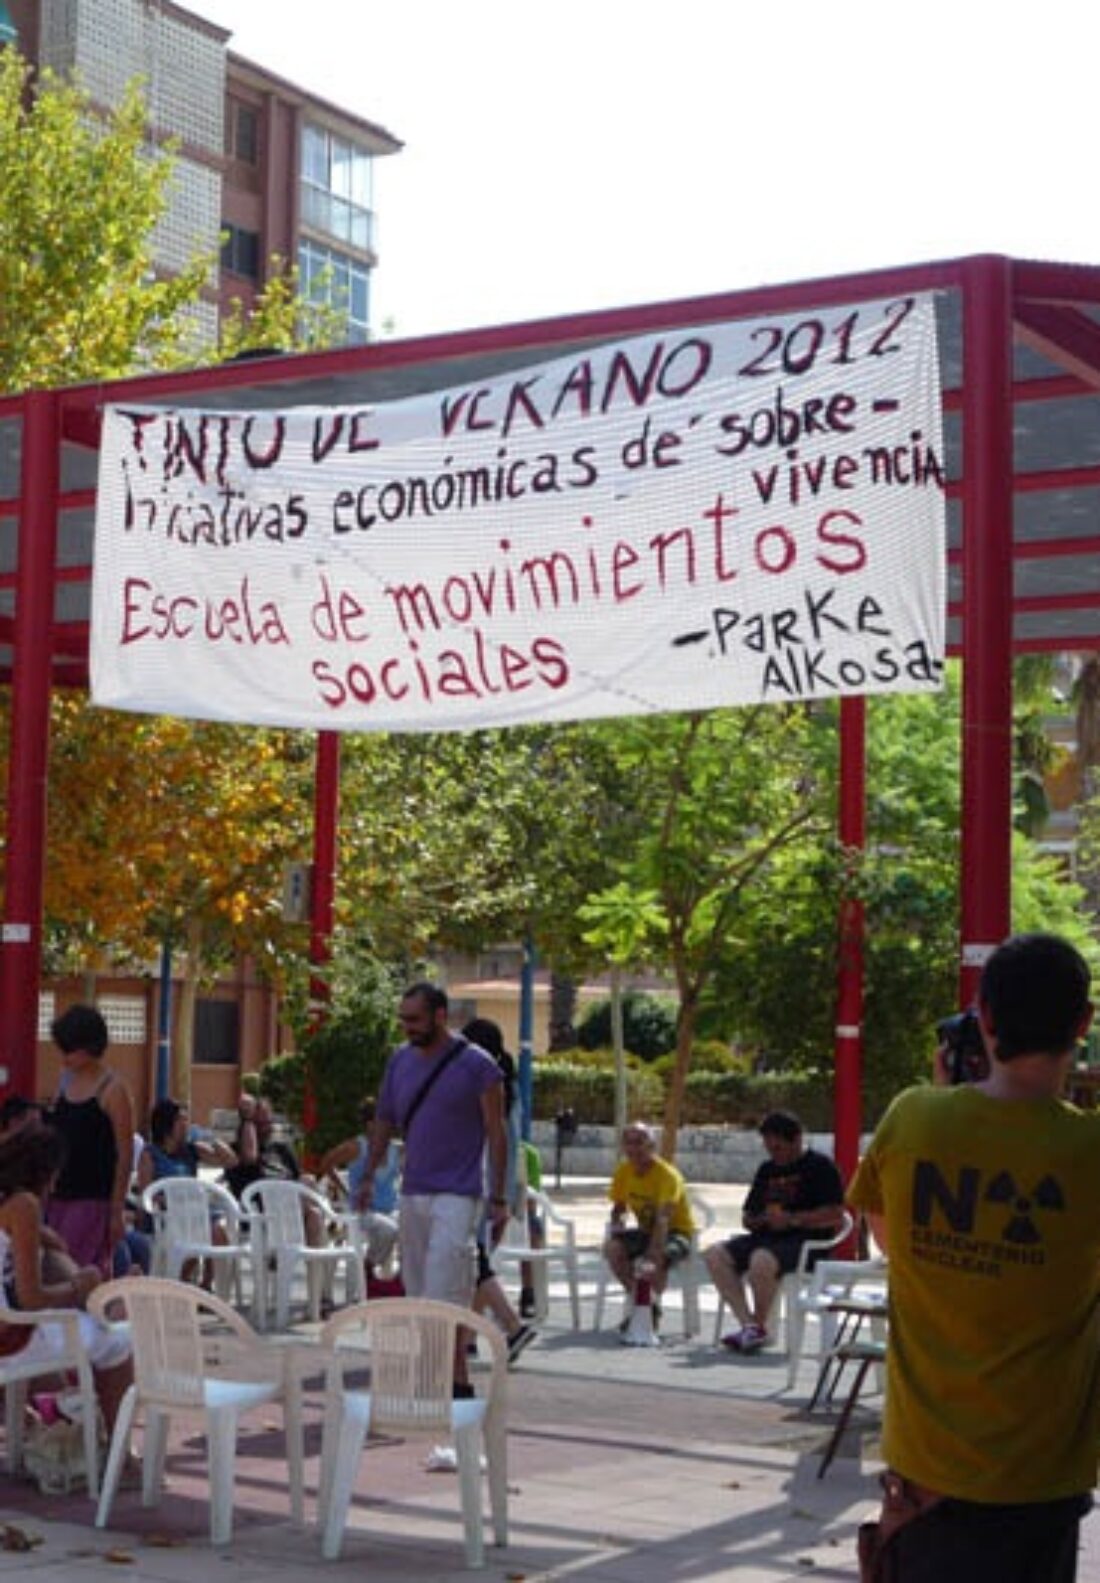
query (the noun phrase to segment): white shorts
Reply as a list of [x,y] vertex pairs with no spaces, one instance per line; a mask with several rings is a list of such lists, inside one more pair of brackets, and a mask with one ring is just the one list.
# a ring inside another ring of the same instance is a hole
[[[109,1326],[81,1311],[78,1315],[81,1342],[94,1370],[113,1368],[126,1361],[131,1355],[130,1331],[127,1325]],[[57,1361],[60,1365],[67,1350],[63,1325],[56,1321],[47,1321],[32,1328],[30,1341],[14,1357],[20,1361],[49,1363]]]
[[481,1199],[439,1192],[438,1194],[402,1195],[399,1218],[402,1280],[408,1296],[432,1298],[468,1308],[472,1300],[475,1276],[475,1231],[481,1210]]

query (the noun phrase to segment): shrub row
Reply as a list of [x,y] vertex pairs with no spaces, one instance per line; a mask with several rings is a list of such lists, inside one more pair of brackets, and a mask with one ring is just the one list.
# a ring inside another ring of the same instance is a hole
[[[817,1072],[754,1074],[700,1071],[688,1075],[682,1120],[687,1125],[721,1124],[754,1128],[770,1110],[785,1109],[798,1113],[808,1131],[829,1131],[833,1124],[831,1078]],[[535,1062],[533,1104],[536,1119],[550,1120],[562,1109],[571,1108],[580,1124],[611,1125],[614,1121],[615,1074],[605,1069],[574,1064],[544,1057]],[[665,1105],[665,1085],[651,1068],[627,1068],[627,1114],[659,1121]]]

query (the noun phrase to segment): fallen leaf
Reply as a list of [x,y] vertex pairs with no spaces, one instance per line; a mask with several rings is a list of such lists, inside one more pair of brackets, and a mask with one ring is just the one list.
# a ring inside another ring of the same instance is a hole
[[187,1542],[182,1536],[160,1533],[151,1533],[145,1537],[143,1542],[146,1546],[156,1548],[172,1548],[184,1546]]
[[0,1540],[0,1548],[6,1551],[15,1552],[26,1552],[43,1543],[41,1536],[30,1535],[17,1526],[9,1524],[3,1524]]
[[104,1559],[110,1563],[115,1564],[133,1564],[136,1558],[132,1552],[119,1549],[115,1549],[104,1552]]
[[730,1480],[725,1487],[732,1489],[740,1489],[742,1486],[740,1481],[736,1480]]

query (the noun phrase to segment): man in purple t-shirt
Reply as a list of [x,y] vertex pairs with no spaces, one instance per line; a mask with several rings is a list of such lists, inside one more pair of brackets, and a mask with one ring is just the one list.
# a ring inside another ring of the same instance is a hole
[[[505,1188],[507,1143],[504,1123],[502,1073],[494,1060],[481,1048],[449,1032],[447,993],[431,983],[416,983],[403,994],[398,1015],[407,1039],[389,1059],[379,1096],[363,1184],[364,1202],[396,1129],[405,1131],[404,1162],[399,1217],[402,1280],[408,1295],[428,1297],[468,1306],[472,1300],[474,1277],[474,1241],[484,1193],[484,1161],[487,1149],[493,1241],[499,1240],[509,1216]],[[465,1382],[465,1348],[456,1360],[456,1383]]]

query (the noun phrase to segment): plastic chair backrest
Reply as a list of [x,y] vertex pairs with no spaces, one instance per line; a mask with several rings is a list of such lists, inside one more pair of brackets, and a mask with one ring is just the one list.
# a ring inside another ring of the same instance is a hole
[[162,1404],[198,1408],[203,1403],[204,1350],[198,1320],[197,1290],[181,1283],[150,1278],[110,1284],[122,1289],[117,1293],[124,1301],[131,1332],[135,1384],[144,1397]]
[[250,1184],[243,1193],[241,1203],[245,1214],[258,1214],[262,1217],[264,1244],[270,1250],[282,1247],[301,1247],[307,1243],[303,1207],[304,1203],[315,1199],[321,1203],[320,1197],[299,1183],[280,1179],[260,1181]]
[[457,1329],[466,1327],[489,1339],[493,1364],[489,1382],[489,1396],[502,1390],[506,1355],[500,1331],[483,1316],[451,1304],[425,1299],[389,1299],[358,1305],[339,1311],[326,1322],[320,1334],[321,1346],[335,1349],[338,1366],[354,1366],[348,1351],[366,1349],[369,1356],[372,1431],[397,1433],[424,1432],[450,1434],[452,1424],[452,1390]]
[[165,1177],[152,1182],[143,1192],[143,1206],[158,1222],[158,1231],[171,1242],[190,1244],[208,1243],[210,1239],[210,1203],[203,1185],[196,1177]]
[[810,1260],[813,1254],[840,1245],[850,1236],[854,1228],[854,1216],[848,1211],[844,1209],[840,1228],[833,1232],[822,1232],[821,1236],[808,1238],[801,1247],[796,1274],[801,1278],[806,1276],[810,1268]]

